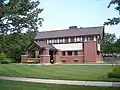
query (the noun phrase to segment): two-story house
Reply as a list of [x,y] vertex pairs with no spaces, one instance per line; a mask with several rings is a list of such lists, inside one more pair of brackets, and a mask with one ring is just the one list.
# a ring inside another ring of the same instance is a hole
[[21,58],[21,62],[26,62],[26,60],[30,59],[37,60],[41,63],[50,63],[52,59],[54,62],[55,63],[76,63],[93,62],[101,62],[102,60],[102,56],[100,52],[100,43],[104,36],[104,28],[103,26],[97,27],[83,27],[77,28],[77,26],[72,26],[68,28],[70,29],[58,30],[50,31],[38,32],[34,39],[34,40],[30,45],[28,49],[28,53],[26,55],[22,55]]

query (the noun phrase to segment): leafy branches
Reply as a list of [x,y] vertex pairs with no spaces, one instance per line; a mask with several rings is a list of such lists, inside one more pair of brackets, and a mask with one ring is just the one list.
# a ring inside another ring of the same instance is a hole
[[[120,17],[115,17],[111,19],[107,19],[109,20],[103,24],[105,25],[116,25],[120,23]],[[116,5],[116,7],[114,9],[118,11],[120,16],[120,0],[111,0],[108,6],[109,9],[112,5]]]

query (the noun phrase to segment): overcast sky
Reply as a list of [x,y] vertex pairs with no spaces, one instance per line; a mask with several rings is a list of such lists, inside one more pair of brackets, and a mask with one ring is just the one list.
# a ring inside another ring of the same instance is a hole
[[[110,0],[40,0],[41,4],[40,5],[41,8],[44,8],[44,10],[41,14],[41,17],[43,17],[45,21],[43,22],[43,26],[38,30],[41,31],[56,30],[65,29],[69,27],[70,26],[75,26],[73,25],[80,27],[98,26],[102,26],[105,21],[109,18],[111,18],[118,15],[118,12],[114,10],[114,7],[108,8],[107,7],[108,4]],[[120,23],[119,25],[113,26],[105,27],[105,32],[114,33],[115,33],[118,38],[120,35],[120,33],[118,32],[120,28]]]

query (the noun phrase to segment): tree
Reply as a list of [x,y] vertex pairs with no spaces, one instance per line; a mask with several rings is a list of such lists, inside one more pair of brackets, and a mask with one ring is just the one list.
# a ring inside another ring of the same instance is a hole
[[[2,8],[0,9],[0,13],[2,12],[0,20],[0,53],[5,53],[10,58],[16,59],[20,59],[21,54],[24,54],[25,50],[30,43],[34,37],[38,28],[38,26],[41,26],[42,24],[43,19],[40,17],[40,13],[44,10],[37,7],[41,4],[40,3],[39,1],[27,0],[10,0],[10,2],[8,4],[4,5],[2,3]],[[22,32],[24,31],[25,33]]]
[[38,7],[40,3],[39,1],[23,0],[10,0],[10,2],[9,3],[5,5],[3,10],[4,14],[1,19],[2,25],[3,26],[0,30],[1,30],[0,33],[3,34],[7,34],[9,31],[9,33],[18,32],[20,33],[26,29],[37,30],[39,24],[40,27],[42,24],[43,19],[39,16],[38,15],[44,10],[42,9],[41,9]]
[[[109,20],[103,24],[105,25],[118,25],[116,24],[120,23],[120,17],[115,17],[111,19],[107,19]],[[108,6],[109,9],[112,5],[115,5],[115,11],[116,9],[119,13],[120,16],[120,0],[111,0]]]
[[104,40],[101,45],[101,49],[103,53],[114,53],[115,51],[115,45],[114,45],[117,39],[115,35],[116,34],[105,33]]

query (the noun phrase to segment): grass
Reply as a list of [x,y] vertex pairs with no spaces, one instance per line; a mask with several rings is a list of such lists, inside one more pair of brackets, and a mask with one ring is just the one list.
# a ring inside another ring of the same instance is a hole
[[45,66],[37,65],[21,65],[11,64],[5,65],[1,64],[0,67],[0,75],[3,76],[11,76],[28,77],[40,78],[55,79],[60,79],[77,80],[89,80],[94,81],[92,80],[103,81],[120,81],[120,79],[113,78],[109,78],[107,77],[108,73],[112,71],[112,66],[100,65],[43,65]]
[[32,83],[18,82],[12,81],[8,81],[0,80],[0,90],[120,90],[120,87],[97,87],[83,86],[77,86],[63,85],[48,84],[44,84]]

